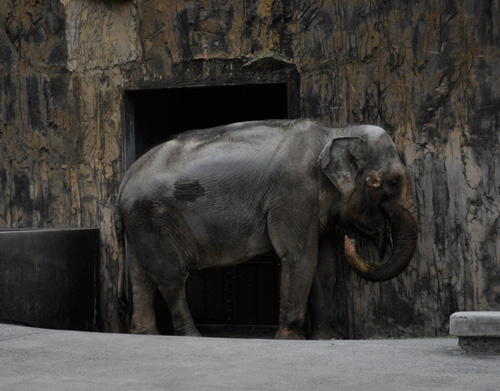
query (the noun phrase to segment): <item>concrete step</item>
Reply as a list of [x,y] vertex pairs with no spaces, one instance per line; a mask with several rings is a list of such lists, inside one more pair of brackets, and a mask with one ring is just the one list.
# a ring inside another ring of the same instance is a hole
[[450,335],[459,337],[459,345],[464,353],[475,354],[500,354],[500,311],[469,311],[467,312],[457,312],[451,315],[450,320]]

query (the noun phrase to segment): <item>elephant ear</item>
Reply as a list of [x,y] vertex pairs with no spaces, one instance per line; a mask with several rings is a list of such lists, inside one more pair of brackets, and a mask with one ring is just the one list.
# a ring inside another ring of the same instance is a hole
[[342,137],[333,139],[326,145],[320,154],[318,162],[322,170],[340,192],[344,201],[348,201],[356,187],[356,177],[360,168],[363,164],[364,147],[365,141],[360,137]]

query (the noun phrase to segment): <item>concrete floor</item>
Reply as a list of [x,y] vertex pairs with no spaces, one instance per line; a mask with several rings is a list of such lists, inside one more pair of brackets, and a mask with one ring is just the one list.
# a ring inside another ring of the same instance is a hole
[[500,390],[500,356],[473,356],[461,354],[456,338],[437,339],[310,341],[286,341],[255,339],[201,338],[91,333],[39,329],[0,324],[0,390],[30,391],[59,390],[232,390],[399,390]]

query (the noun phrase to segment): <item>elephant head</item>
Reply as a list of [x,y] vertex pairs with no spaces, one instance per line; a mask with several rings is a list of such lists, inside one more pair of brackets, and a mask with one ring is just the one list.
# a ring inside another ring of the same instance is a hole
[[342,224],[355,230],[370,239],[378,248],[378,258],[384,257],[385,261],[371,259],[369,263],[362,260],[356,249],[355,241],[346,236],[344,241],[346,258],[357,274],[370,281],[383,281],[391,279],[403,271],[409,263],[415,251],[417,238],[417,223],[409,172],[400,159],[394,143],[385,131],[377,127],[367,126],[354,128],[346,137],[335,138],[329,142],[320,154],[319,161],[322,170],[340,192],[341,199],[339,207],[339,213]]

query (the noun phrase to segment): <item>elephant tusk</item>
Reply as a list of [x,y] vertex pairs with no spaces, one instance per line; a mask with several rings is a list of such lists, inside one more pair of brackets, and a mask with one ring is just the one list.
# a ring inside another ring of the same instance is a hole
[[345,252],[346,258],[349,263],[354,269],[365,273],[369,273],[373,271],[373,268],[368,264],[363,261],[357,253],[356,248],[356,240],[352,239],[345,235],[344,246],[345,244]]

